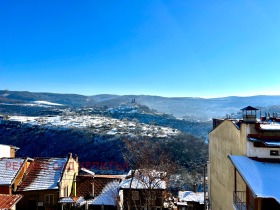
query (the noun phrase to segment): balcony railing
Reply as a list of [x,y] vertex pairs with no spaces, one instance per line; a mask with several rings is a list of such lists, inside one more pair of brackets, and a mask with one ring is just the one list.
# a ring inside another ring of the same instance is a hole
[[246,192],[244,191],[235,191],[237,192],[233,192],[233,203],[236,209],[239,210],[247,210],[246,205]]

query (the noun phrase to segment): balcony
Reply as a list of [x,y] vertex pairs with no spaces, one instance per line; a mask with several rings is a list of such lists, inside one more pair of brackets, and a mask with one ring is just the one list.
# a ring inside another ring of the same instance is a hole
[[236,210],[253,210],[253,208],[249,205],[248,204],[246,208],[246,192],[244,191],[235,191],[237,192],[233,192],[233,204]]

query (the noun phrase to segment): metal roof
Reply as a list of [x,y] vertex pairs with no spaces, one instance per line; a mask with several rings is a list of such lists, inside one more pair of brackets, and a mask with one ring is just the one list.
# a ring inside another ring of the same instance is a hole
[[252,142],[258,143],[262,143],[268,147],[270,147],[279,148],[280,146],[280,138],[279,140],[277,139],[278,140],[274,139],[262,139],[255,137],[257,138],[253,137],[248,137],[248,140]]
[[8,195],[0,194],[0,210],[7,210],[12,208],[23,196],[18,194],[16,195]]
[[82,205],[86,204],[86,199],[85,201],[84,197],[79,197],[76,201],[76,205],[78,206],[82,206]]
[[27,170],[25,174],[22,182],[19,186],[17,190],[20,191],[40,190],[57,189],[58,189],[58,184],[61,178],[64,167],[67,161],[67,158],[36,158],[30,165]]
[[265,144],[265,145],[269,147],[275,147],[279,148],[280,146],[280,142],[271,142],[267,141],[263,143]]
[[90,205],[101,205],[116,206],[116,202],[118,197],[118,194],[119,182],[115,181],[111,182],[109,182],[104,188],[99,196],[98,196],[94,199],[91,200],[87,203]]
[[20,169],[24,161],[24,159],[20,158],[1,158],[0,161],[0,185],[11,185],[12,183],[12,182]]
[[76,202],[72,199],[74,198],[68,197],[62,197],[64,198],[60,198],[58,202],[59,203],[74,203]]
[[254,197],[267,198],[274,198],[280,204],[280,184],[279,180],[280,174],[280,163],[276,163],[260,162],[249,158],[245,156],[235,156],[229,155],[228,157],[243,179],[252,192]]

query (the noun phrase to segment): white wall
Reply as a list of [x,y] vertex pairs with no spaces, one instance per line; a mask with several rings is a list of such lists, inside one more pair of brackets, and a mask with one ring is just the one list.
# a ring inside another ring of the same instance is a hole
[[268,148],[254,147],[254,146],[253,142],[247,141],[247,156],[250,157],[267,158],[269,158],[280,159],[280,156],[271,156],[270,154],[270,150],[278,150],[280,155],[280,148]]
[[6,145],[0,145],[0,158],[5,157],[11,157],[10,150],[10,146]]

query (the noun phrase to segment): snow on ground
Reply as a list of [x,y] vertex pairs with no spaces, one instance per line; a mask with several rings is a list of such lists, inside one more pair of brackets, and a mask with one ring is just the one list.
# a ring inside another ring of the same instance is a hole
[[60,106],[64,106],[62,104],[54,103],[46,101],[34,101],[35,104],[40,104],[47,105]]
[[72,127],[81,128],[87,128],[92,129],[93,132],[100,133],[106,133],[107,135],[128,134],[133,134],[137,133],[138,135],[154,137],[164,137],[177,135],[180,132],[177,130],[172,128],[150,125],[136,122],[128,121],[124,121],[112,118],[107,117],[95,116],[65,116],[43,117],[38,117],[16,116],[12,116],[8,120],[33,125],[37,125],[49,127],[55,127],[74,128]]

